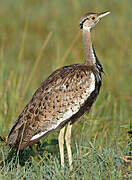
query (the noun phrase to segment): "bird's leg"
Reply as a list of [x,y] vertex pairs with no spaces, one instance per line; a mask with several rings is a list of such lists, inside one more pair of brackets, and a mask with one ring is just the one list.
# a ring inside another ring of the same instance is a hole
[[72,126],[71,122],[69,122],[67,128],[65,138],[67,150],[69,163],[70,169],[71,171],[73,169],[72,162],[72,157],[71,144],[71,132]]
[[64,143],[64,137],[65,127],[63,127],[60,131],[58,139],[59,143],[60,154],[61,160],[61,165],[64,169],[64,145],[63,147]]

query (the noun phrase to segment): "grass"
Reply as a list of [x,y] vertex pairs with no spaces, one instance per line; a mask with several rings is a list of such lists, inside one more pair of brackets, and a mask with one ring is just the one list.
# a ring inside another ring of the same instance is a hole
[[10,130],[21,111],[31,98],[32,95],[41,82],[55,69],[64,65],[83,62],[83,53],[81,35],[78,24],[79,19],[84,12],[93,11],[103,11],[108,10],[113,13],[102,20],[92,32],[93,43],[98,57],[103,65],[105,73],[103,76],[103,84],[100,94],[92,108],[90,113],[85,115],[77,122],[73,125],[72,151],[73,149],[74,168],[73,173],[69,171],[66,152],[65,170],[61,169],[60,164],[59,150],[57,141],[58,131],[41,140],[39,144],[33,146],[32,149],[28,148],[18,155],[12,150],[1,143],[0,148],[0,159],[1,163],[0,170],[0,179],[85,179],[118,179],[131,179],[131,166],[127,165],[121,158],[122,156],[131,155],[132,151],[131,139],[127,133],[132,127],[132,93],[131,76],[132,72],[131,53],[131,44],[132,40],[131,21],[132,17],[130,0],[123,1],[123,0],[100,1],[96,0],[90,1],[68,0],[58,1],[60,0],[48,1],[36,0],[28,1],[24,0],[18,1],[5,0],[1,2],[0,13],[0,84],[0,136],[7,137]]

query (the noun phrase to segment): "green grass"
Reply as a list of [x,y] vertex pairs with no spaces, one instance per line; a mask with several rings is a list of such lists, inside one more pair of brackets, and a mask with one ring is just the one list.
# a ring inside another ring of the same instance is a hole
[[57,138],[59,130],[40,141],[40,144],[32,146],[35,150],[27,148],[19,155],[1,143],[0,148],[0,179],[85,179],[96,179],[116,179],[131,178],[131,167],[126,165],[120,157],[132,154],[132,147],[131,140],[127,133],[132,127],[132,85],[131,81],[132,71],[132,65],[131,44],[132,40],[131,21],[132,17],[130,0],[114,0],[108,1],[104,0],[100,1],[96,0],[89,1],[69,0],[63,0],[63,2],[58,0],[50,1],[35,0],[29,1],[23,0],[19,1],[2,0],[0,7],[0,101],[0,135],[6,137],[18,116],[28,102],[31,98],[33,93],[43,80],[54,70],[59,67],[70,64],[83,62],[83,52],[81,36],[78,23],[80,18],[85,12],[92,11],[100,12],[108,10],[112,12],[109,16],[103,19],[92,32],[92,38],[97,55],[103,65],[105,73],[103,76],[103,85],[100,93],[88,116],[84,115],[79,121],[74,124],[73,129],[72,145],[74,164],[74,168],[73,173],[69,171],[67,156],[65,152],[66,163],[65,161],[65,170],[61,169]]

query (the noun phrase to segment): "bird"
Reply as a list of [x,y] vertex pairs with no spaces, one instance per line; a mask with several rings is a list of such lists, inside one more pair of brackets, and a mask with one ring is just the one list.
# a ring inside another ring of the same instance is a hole
[[[25,107],[22,112],[18,117],[8,136],[7,141],[7,145],[17,150],[22,151],[25,147],[30,146],[41,138],[46,136],[54,131],[58,128],[60,128],[60,132],[58,138],[60,153],[61,166],[64,168],[64,142],[66,142],[67,151],[68,155],[68,160],[71,171],[73,167],[72,153],[71,148],[71,132],[73,124],[86,112],[88,113],[92,105],[95,101],[99,93],[102,82],[102,78],[103,68],[97,57],[92,43],[91,36],[91,31],[95,26],[102,18],[110,13],[109,11],[99,13],[87,13],[81,17],[79,24],[82,32],[83,45],[84,49],[84,63],[68,65],[58,69],[51,73],[47,79],[42,82],[40,86],[35,92],[28,104]],[[65,129],[67,124],[67,129]]]

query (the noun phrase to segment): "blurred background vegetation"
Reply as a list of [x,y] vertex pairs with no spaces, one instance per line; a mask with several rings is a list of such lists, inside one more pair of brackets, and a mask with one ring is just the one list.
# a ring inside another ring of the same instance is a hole
[[[98,57],[104,68],[103,83],[100,94],[96,102],[93,106],[89,115],[84,115],[73,127],[73,146],[74,152],[76,151],[75,144],[79,144],[80,153],[82,147],[89,146],[90,140],[101,152],[103,148],[112,146],[123,150],[128,144],[130,140],[126,132],[131,130],[132,116],[132,57],[131,53],[132,43],[132,19],[131,0],[113,0],[109,1],[103,0],[80,0],[55,0],[51,1],[45,0],[34,0],[30,1],[24,0],[2,0],[0,3],[0,103],[0,136],[7,136],[19,114],[31,98],[34,92],[43,80],[53,71],[62,66],[77,63],[83,63],[83,52],[81,34],[79,27],[79,20],[82,15],[87,12],[94,12],[111,11],[110,15],[106,17],[93,29],[92,34],[93,43]],[[48,142],[52,144],[53,140],[57,140],[58,130],[51,135],[41,140],[44,144]],[[58,151],[58,144],[49,147],[49,151]],[[126,151],[126,154],[131,152]]]

